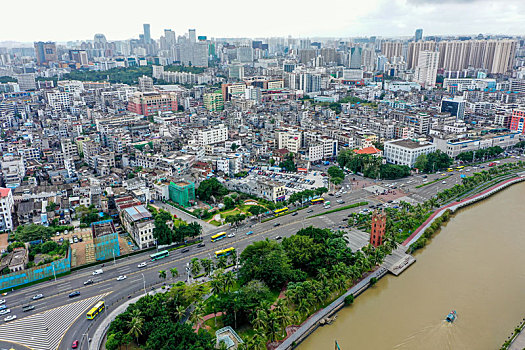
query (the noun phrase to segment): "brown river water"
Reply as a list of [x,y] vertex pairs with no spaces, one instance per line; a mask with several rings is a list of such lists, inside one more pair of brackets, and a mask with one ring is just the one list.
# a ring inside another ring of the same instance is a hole
[[[460,210],[426,247],[415,254],[417,261],[398,277],[389,274],[357,298],[352,306],[347,307],[338,313],[336,321],[331,325],[318,328],[297,349],[304,350],[334,349],[335,339],[342,350],[367,349],[476,349],[498,349],[525,315],[525,183],[518,183],[481,202]],[[454,308],[459,316],[453,324],[448,323],[443,319]]]

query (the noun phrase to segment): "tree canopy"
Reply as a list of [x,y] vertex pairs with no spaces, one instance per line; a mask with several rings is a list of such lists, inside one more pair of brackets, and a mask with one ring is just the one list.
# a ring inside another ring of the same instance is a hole
[[197,196],[202,200],[205,201],[209,200],[212,196],[216,197],[220,197],[224,196],[229,193],[228,189],[221,184],[216,178],[210,178],[201,182],[196,191]]

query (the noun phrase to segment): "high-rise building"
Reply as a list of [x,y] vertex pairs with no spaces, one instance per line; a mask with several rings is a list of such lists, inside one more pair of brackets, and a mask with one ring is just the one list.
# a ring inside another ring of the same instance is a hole
[[196,30],[194,29],[189,29],[188,33],[189,35],[189,39],[190,43],[196,43]]
[[349,68],[354,69],[361,69],[363,56],[363,49],[360,47],[354,47],[350,49],[350,51]]
[[414,80],[426,88],[434,87],[435,85],[437,74],[438,65],[439,53],[434,51],[420,51],[418,59],[418,64],[415,71]]
[[144,32],[143,37],[144,39],[144,43],[149,44],[151,42],[150,25],[151,24],[143,24],[143,28]]
[[205,93],[203,97],[203,103],[205,108],[209,111],[219,111],[224,109],[224,101],[222,95],[223,94],[219,91],[220,92],[209,93]]
[[393,57],[398,57],[403,55],[403,43],[399,41],[385,41],[381,43],[381,53],[385,56],[386,56],[389,61]]
[[416,29],[415,34],[414,41],[417,42],[422,40],[423,36],[423,29]]
[[419,53],[422,51],[436,51],[436,42],[432,41],[419,41],[417,42],[413,42],[409,43],[408,47],[407,60],[407,68],[413,71],[418,64]]
[[32,90],[36,90],[36,87],[35,74],[31,73],[23,73],[25,74],[20,74],[16,76],[16,78],[18,82],[20,90],[25,91]]
[[193,52],[193,56],[192,65],[198,67],[208,67],[208,43],[205,41],[201,41],[192,45]]
[[242,63],[252,63],[253,61],[253,48],[250,46],[245,45],[247,46],[241,46],[237,48],[237,59]]
[[486,69],[491,74],[503,74],[509,72],[513,67],[517,46],[517,41],[508,39],[502,40],[464,40],[442,41],[439,45],[439,67],[449,71],[459,71],[470,67]]
[[35,42],[34,45],[37,62],[38,65],[48,65],[52,62],[57,62],[58,60],[56,45],[54,42]]
[[14,202],[11,188],[0,188],[0,232],[11,231],[13,230],[12,215],[14,204]]
[[165,93],[153,92],[144,92],[146,93],[139,92],[129,99],[128,106],[128,111],[146,116],[155,115],[159,112],[172,111],[178,111],[177,94],[170,92]]
[[81,65],[82,66],[87,66],[89,62],[88,63],[88,58],[87,51],[85,50],[69,50],[69,56],[70,60],[75,62]]

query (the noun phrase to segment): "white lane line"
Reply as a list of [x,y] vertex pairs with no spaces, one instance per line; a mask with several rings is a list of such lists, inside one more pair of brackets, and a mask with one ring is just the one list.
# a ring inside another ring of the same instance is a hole
[[138,278],[138,279],[128,281],[131,283],[135,282],[142,281],[142,278]]
[[113,286],[111,286],[104,288],[100,289],[100,291],[103,291],[108,290],[113,288]]

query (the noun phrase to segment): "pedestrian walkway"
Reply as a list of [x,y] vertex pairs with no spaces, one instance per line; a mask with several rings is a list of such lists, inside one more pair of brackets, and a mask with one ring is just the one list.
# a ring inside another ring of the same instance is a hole
[[89,307],[109,294],[109,292],[96,296],[78,301],[17,320],[0,325],[0,339],[21,344],[35,350],[53,350],[58,348],[62,338],[66,332],[79,316],[83,316]]

